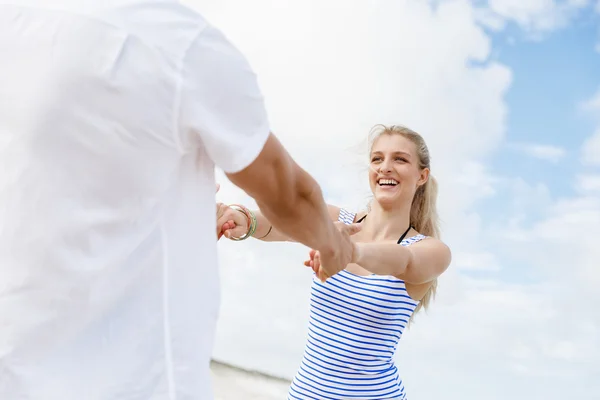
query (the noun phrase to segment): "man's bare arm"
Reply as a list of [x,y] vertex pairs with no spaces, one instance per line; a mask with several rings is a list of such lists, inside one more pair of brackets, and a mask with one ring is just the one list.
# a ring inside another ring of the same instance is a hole
[[262,151],[252,164],[240,172],[226,175],[232,182],[254,198],[263,214],[276,229],[293,240],[319,251],[334,252],[338,249],[332,248],[332,240],[338,236],[337,229],[332,222],[320,188],[316,181],[294,161],[275,136],[271,133]]

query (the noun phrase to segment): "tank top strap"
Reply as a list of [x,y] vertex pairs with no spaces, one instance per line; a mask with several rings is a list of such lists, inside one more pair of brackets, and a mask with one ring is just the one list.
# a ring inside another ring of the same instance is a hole
[[415,243],[427,238],[428,237],[422,234],[417,234],[417,235],[407,238],[406,238],[399,243],[400,244],[404,246],[408,246]]
[[338,221],[343,223],[349,225],[353,223],[356,215],[356,213],[349,212],[349,211],[343,208],[341,208],[339,213],[338,220]]

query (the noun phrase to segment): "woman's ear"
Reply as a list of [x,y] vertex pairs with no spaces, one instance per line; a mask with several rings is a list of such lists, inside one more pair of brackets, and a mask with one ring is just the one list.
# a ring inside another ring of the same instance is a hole
[[418,188],[419,187],[423,185],[428,181],[430,172],[429,168],[425,168],[421,170],[420,177],[417,183]]

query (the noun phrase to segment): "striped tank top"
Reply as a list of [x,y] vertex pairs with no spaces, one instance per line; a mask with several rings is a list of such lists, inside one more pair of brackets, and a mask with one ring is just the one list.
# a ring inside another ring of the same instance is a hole
[[[403,280],[390,276],[379,276],[375,275],[361,276],[343,270],[323,283],[314,276],[311,291],[308,336],[302,361],[289,389],[288,400],[302,400],[393,399],[406,400],[406,393],[393,358],[399,341],[406,326],[418,303],[409,297]],[[339,220],[350,225],[356,215],[341,209]],[[424,239],[422,234],[402,240],[400,244],[406,246]]]

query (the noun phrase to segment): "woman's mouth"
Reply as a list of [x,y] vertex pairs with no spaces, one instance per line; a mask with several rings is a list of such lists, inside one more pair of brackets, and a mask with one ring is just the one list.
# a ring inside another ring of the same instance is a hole
[[378,181],[378,185],[381,187],[394,187],[398,185],[398,181],[391,179],[385,178],[387,179],[379,179]]

